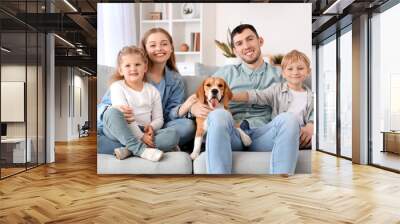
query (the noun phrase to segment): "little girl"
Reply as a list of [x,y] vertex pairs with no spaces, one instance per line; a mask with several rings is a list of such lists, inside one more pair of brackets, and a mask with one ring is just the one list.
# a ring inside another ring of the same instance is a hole
[[[141,146],[128,148],[125,147],[113,149],[117,159],[124,159],[132,154],[151,161],[159,161],[164,153],[155,147],[153,139],[155,131],[159,130],[163,125],[164,121],[160,94],[156,88],[145,81],[145,74],[147,70],[148,61],[145,52],[141,49],[135,46],[129,46],[124,48],[118,53],[117,66],[117,70],[111,79],[112,83],[110,87],[110,95],[112,107],[119,108],[122,106],[128,106],[132,108],[135,114],[135,120],[128,125],[135,137],[147,145],[146,147]],[[109,131],[104,129],[104,134],[111,139],[118,139]]]

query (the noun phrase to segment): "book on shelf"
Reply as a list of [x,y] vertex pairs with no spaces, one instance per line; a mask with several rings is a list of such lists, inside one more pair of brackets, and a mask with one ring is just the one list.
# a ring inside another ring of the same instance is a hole
[[194,32],[190,33],[190,51],[194,51],[194,33],[192,33]]
[[191,41],[190,50],[196,52],[200,51],[200,32],[193,32],[189,35],[191,35]]
[[158,12],[154,11],[155,12],[149,12],[149,19],[152,20],[162,20],[162,12]]

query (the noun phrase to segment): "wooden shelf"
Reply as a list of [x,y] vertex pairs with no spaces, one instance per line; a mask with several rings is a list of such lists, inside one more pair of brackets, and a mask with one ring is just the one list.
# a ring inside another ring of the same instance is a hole
[[141,23],[152,24],[163,23],[167,23],[170,21],[168,20],[142,20]]
[[194,22],[192,23],[200,22],[200,19],[173,19],[172,22],[177,23],[190,23]]
[[198,51],[189,51],[187,52],[177,51],[176,50],[175,55],[200,55],[200,52]]

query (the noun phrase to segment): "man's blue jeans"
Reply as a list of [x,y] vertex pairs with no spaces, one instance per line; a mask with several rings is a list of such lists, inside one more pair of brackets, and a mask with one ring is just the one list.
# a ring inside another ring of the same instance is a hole
[[[270,166],[270,174],[293,174],[296,166],[298,155],[300,126],[296,118],[290,113],[281,113],[267,124],[259,128],[251,129],[247,131],[253,142],[249,147],[249,151],[272,151]],[[218,109],[209,113],[207,121],[206,153],[207,157],[206,161],[207,171],[210,174],[230,174],[232,171],[232,151],[240,151],[244,149],[238,132],[235,127],[231,113],[223,109]]]
[[[140,155],[146,146],[139,140],[134,137],[125,120],[123,113],[114,108],[108,108],[104,113],[103,117],[104,121],[104,125],[103,129],[98,136],[98,153],[105,154],[113,154],[115,148],[126,146],[135,155]],[[174,121],[170,126],[163,126],[166,127],[155,132],[155,143],[158,148],[163,151],[169,151],[175,148],[179,141],[189,141],[194,135],[194,126],[193,121],[186,119],[179,119]],[[182,134],[183,138],[178,135]],[[178,121],[183,120],[185,121]]]
[[165,124],[163,128],[174,128],[179,138],[179,145],[184,145],[194,139],[195,132],[196,128],[195,123],[193,120],[185,118],[179,118],[181,119],[172,120]]

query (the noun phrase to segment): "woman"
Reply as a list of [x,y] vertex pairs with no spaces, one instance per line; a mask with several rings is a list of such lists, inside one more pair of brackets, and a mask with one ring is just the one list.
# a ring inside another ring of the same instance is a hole
[[182,145],[193,139],[195,128],[194,122],[192,120],[182,117],[187,114],[190,108],[196,99],[193,96],[189,98],[184,102],[185,98],[184,89],[184,84],[182,76],[178,73],[174,51],[172,38],[168,32],[161,28],[152,28],[145,33],[142,39],[141,43],[148,56],[149,62],[147,76],[147,80],[155,86],[159,91],[161,95],[162,101],[165,124],[165,127],[174,127],[177,132],[180,139],[178,144]]
[[[195,125],[193,121],[184,117],[188,112],[191,106],[197,99],[193,96],[184,101],[184,86],[183,79],[177,70],[172,38],[168,32],[161,28],[152,28],[145,33],[141,42],[143,48],[146,52],[149,60],[148,71],[146,75],[147,81],[155,86],[161,94],[163,113],[165,123],[163,129],[169,133],[170,137],[161,139],[155,137],[154,143],[157,147],[164,148],[170,147],[171,149],[175,147],[173,143],[179,143],[179,145],[184,145],[193,139],[195,131]],[[127,127],[127,122],[132,122],[134,119],[134,111],[127,107],[113,108],[108,108],[111,104],[108,91],[98,106],[98,132],[100,136],[99,140],[98,149],[98,153],[112,154],[115,148],[121,147],[121,144],[126,146],[131,145],[143,144],[134,138]],[[102,127],[110,123],[114,123],[114,136],[118,136],[120,144],[107,138],[102,132]],[[106,117],[103,116],[105,110],[111,110],[111,113],[106,113]]]

